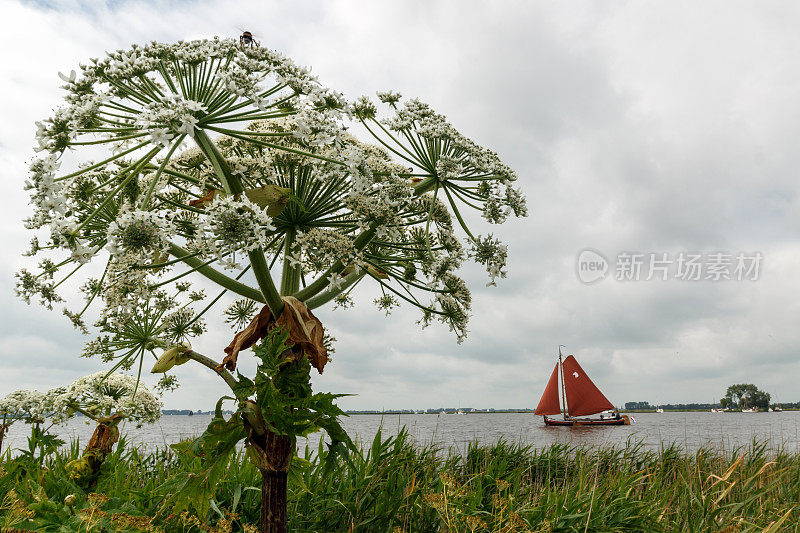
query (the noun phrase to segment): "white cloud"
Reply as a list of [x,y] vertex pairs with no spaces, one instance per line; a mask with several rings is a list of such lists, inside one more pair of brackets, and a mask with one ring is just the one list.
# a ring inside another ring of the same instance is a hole
[[[5,185],[2,211],[5,246],[0,272],[7,280],[24,261],[19,255],[28,238],[19,221],[28,213],[22,185],[36,121],[59,104],[58,71],[68,72],[80,62],[131,43],[237,34],[240,28],[253,31],[267,47],[279,49],[352,98],[388,88],[427,100],[475,140],[496,150],[520,174],[532,216],[497,229],[510,246],[509,277],[496,288],[485,288],[485,274],[468,269],[475,307],[470,336],[462,346],[442,327],[419,330],[414,312],[402,309],[387,319],[370,305],[373,293],[361,289],[356,310],[318,313],[339,340],[333,364],[314,380],[319,389],[360,394],[342,401],[344,407],[534,406],[549,374],[558,344],[568,344],[615,403],[644,398],[656,402],[712,401],[733,381],[751,380],[786,401],[798,401],[791,377],[800,371],[796,349],[800,258],[796,158],[800,37],[796,9],[775,4],[719,3],[622,4],[519,2],[310,2],[244,4],[240,2],[75,2],[52,4],[5,1],[0,31],[0,55],[5,72],[0,81],[0,172]],[[574,256],[587,245],[604,252],[761,251],[765,258],[761,280],[750,283],[615,282],[584,286],[575,277]],[[82,341],[57,310],[50,313],[15,300],[6,281],[0,353],[1,393],[40,361],[50,361],[56,377],[78,377],[91,362],[77,359]],[[179,370],[184,385],[166,401],[172,407],[208,408],[224,389],[206,369],[184,365]],[[197,348],[218,358],[231,333],[216,324]],[[24,362],[14,355],[34,350],[38,359]],[[46,386],[47,376],[31,379]]]

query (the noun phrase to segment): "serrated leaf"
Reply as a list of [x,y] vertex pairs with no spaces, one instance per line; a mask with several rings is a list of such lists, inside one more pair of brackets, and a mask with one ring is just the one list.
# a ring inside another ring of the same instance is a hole
[[174,444],[171,447],[180,453],[183,459],[191,464],[191,473],[180,473],[162,486],[173,495],[167,500],[167,504],[173,506],[176,513],[193,506],[201,516],[205,514],[216,491],[217,484],[227,470],[227,466],[238,442],[247,436],[240,416],[236,414],[226,421],[221,412],[222,401],[231,397],[223,397],[217,403],[214,417],[203,434],[193,440]]

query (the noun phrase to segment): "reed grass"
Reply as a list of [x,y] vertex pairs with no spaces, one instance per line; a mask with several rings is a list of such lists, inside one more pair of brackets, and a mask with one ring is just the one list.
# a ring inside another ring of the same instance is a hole
[[[414,532],[469,531],[523,532],[650,531],[719,531],[800,532],[800,453],[775,450],[760,442],[732,450],[704,448],[690,454],[676,445],[666,445],[657,451],[645,449],[641,443],[596,448],[556,444],[541,449],[502,441],[490,446],[473,442],[460,451],[415,444],[403,430],[397,436],[383,437],[379,431],[372,443],[349,457],[332,460],[325,446],[303,452],[309,464],[304,474],[289,485],[290,531]],[[104,473],[90,493],[67,478],[66,463],[79,456],[80,446],[77,442],[43,458],[5,456],[0,471],[0,528],[4,531],[207,531],[212,532],[253,531],[258,519],[260,475],[241,453],[232,458],[207,515],[199,517],[185,510],[177,512],[170,506],[165,482],[196,469],[167,448],[147,452],[122,445],[106,461]],[[72,493],[76,498],[71,507],[63,502]]]

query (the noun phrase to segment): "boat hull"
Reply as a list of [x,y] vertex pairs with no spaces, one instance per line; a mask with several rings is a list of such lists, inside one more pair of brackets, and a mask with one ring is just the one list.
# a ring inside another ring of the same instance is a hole
[[562,419],[551,419],[546,416],[544,418],[545,425],[550,426],[562,426],[569,427],[578,426],[582,427],[601,426],[606,426],[631,425],[630,418],[626,415],[622,415],[619,419],[614,418],[610,419],[573,418],[564,420]]

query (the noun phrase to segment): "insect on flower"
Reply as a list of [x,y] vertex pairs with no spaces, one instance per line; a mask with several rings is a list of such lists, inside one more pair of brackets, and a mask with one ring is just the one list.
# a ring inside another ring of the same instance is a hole
[[256,47],[256,48],[260,47],[260,43],[254,39],[252,33],[248,31],[243,31],[239,38],[240,45],[242,48],[249,47]]

